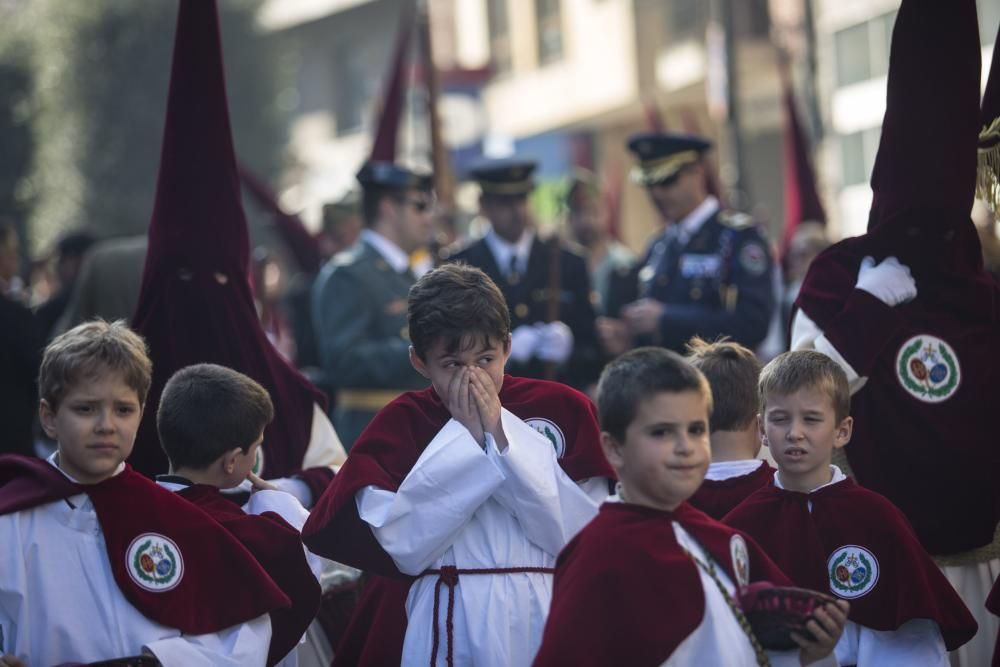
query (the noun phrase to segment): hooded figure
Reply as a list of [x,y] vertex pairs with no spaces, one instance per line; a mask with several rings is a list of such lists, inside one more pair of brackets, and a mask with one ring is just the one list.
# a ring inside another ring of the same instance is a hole
[[851,382],[854,437],[844,451],[857,482],[888,497],[911,521],[924,547],[933,554],[980,624],[979,636],[963,648],[963,664],[987,664],[997,626],[982,610],[989,585],[1000,573],[1000,560],[995,559],[995,532],[1000,514],[1000,438],[995,423],[996,381],[1000,374],[1000,290],[983,268],[979,239],[969,215],[976,186],[977,142],[980,126],[980,45],[974,0],[903,0],[892,36],[886,113],[871,182],[874,196],[867,233],[831,246],[813,262],[798,298],[792,326],[792,349],[818,349],[842,364]]
[[321,493],[345,454],[324,412],[325,398],[302,376],[282,359],[269,342],[257,318],[248,277],[249,245],[247,225],[240,197],[240,181],[234,154],[226,98],[216,2],[200,0],[180,3],[161,160],[139,303],[132,326],[147,339],[154,368],[153,383],[130,463],[148,476],[167,472],[168,465],[156,433],[156,408],[165,383],[175,371],[192,364],[206,362],[227,366],[248,375],[267,389],[275,405],[275,419],[266,427],[257,472],[269,478],[299,477],[279,480],[278,486],[295,494],[308,508]]

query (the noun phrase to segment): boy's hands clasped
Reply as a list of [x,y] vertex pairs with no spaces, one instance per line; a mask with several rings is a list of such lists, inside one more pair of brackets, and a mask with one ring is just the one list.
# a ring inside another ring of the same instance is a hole
[[446,406],[453,417],[469,430],[473,437],[481,447],[485,448],[485,434],[489,433],[497,440],[498,447],[502,450],[506,448],[506,440],[501,427],[501,404],[499,398],[499,389],[486,371],[481,368],[473,366],[464,366],[453,375],[448,388],[448,395],[445,402]]

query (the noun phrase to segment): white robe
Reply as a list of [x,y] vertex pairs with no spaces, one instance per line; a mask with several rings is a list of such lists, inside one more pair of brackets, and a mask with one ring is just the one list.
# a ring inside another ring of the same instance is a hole
[[[597,512],[600,503],[607,497],[607,481],[600,477],[575,484],[559,466],[550,442],[507,410],[502,410],[502,427],[510,445],[502,453],[489,435],[485,452],[461,423],[451,419],[427,446],[396,493],[369,485],[355,496],[360,517],[371,525],[376,539],[404,573],[414,575],[449,564],[465,570],[516,567],[553,567],[558,552]],[[530,665],[538,649],[551,600],[552,574],[546,573],[461,575],[455,589],[454,622],[454,664],[496,666]],[[433,612],[437,575],[419,577],[411,587],[407,601],[408,624],[401,661],[406,665],[427,665],[432,655],[432,635],[435,621],[439,632],[438,665],[446,664],[447,647],[446,618],[448,587],[442,586],[437,620]]]
[[146,648],[166,667],[238,667],[264,664],[271,636],[270,618],[266,615],[213,634],[190,636],[146,618],[126,599],[114,579],[99,521],[88,495],[79,495],[0,517],[0,623],[4,640],[1,653],[13,654],[32,667],[54,665],[69,661],[89,662],[141,654]]

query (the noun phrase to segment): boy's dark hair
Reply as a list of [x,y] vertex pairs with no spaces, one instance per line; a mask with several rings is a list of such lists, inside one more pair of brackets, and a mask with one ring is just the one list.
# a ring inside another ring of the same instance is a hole
[[679,355],[666,349],[655,347],[642,347],[627,352],[608,364],[602,372],[598,386],[597,404],[601,428],[620,442],[624,442],[627,428],[635,418],[639,403],[659,393],[679,393],[687,391],[694,391],[704,396],[710,416],[712,412],[712,394],[707,380],[701,372]]
[[759,382],[760,404],[760,413],[764,414],[769,394],[789,395],[806,388],[816,388],[830,396],[837,424],[850,415],[850,393],[848,380],[845,371],[833,359],[822,353],[810,350],[784,352],[768,363],[761,372]]
[[706,376],[712,391],[713,406],[710,431],[738,431],[746,429],[755,422],[759,402],[758,393],[758,380],[762,366],[752,351],[736,342],[723,338],[711,343],[695,335],[687,344],[687,360]]
[[383,198],[389,198],[398,199],[401,195],[400,191],[373,186],[369,186],[364,188],[362,195],[362,210],[363,222],[365,227],[372,227],[377,222],[379,214],[379,204]]
[[247,452],[273,418],[274,408],[268,392],[259,384],[247,376],[229,368],[213,364],[197,364],[180,369],[166,383],[161,397],[157,415],[157,429],[161,445],[174,469],[184,468],[205,469],[228,450],[238,447]]
[[410,289],[408,300],[408,327],[410,339],[416,353],[422,359],[426,359],[427,351],[439,340],[443,341],[447,353],[455,352],[464,340],[473,342],[478,337],[487,345],[508,340],[511,331],[510,316],[504,296],[494,282],[481,270],[462,263],[450,263],[437,268],[421,277]]
[[57,411],[62,400],[72,387],[83,380],[92,378],[103,372],[120,373],[128,386],[136,392],[140,405],[144,404],[151,384],[152,365],[145,341],[122,320],[110,322],[99,319],[78,325],[53,339],[45,349],[39,372],[38,382],[40,398],[45,400],[53,411]]

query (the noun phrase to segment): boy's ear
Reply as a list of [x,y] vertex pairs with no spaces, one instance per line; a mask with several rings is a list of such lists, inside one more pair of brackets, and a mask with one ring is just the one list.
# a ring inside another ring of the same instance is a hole
[[621,450],[622,446],[614,436],[608,432],[602,431],[600,436],[601,446],[606,458],[611,466],[617,470],[623,466],[624,458]]
[[416,352],[412,344],[409,348],[409,358],[411,365],[419,374],[428,379],[429,379],[429,374],[426,367],[426,363],[420,357]]
[[848,444],[851,438],[853,430],[853,417],[850,416],[846,417],[837,425],[834,442],[834,448],[837,449],[841,448]]
[[53,440],[57,439],[55,424],[55,412],[46,399],[41,399],[39,403],[39,417],[41,425],[46,435]]
[[512,349],[512,334],[508,334],[505,339],[503,347],[504,363],[505,367],[510,356]]
[[233,473],[240,458],[240,457],[245,455],[241,447],[236,447],[224,453],[220,458],[219,462],[222,467],[222,471],[227,475]]
[[764,417],[762,413],[758,413],[756,417],[756,421],[758,429],[758,433],[760,437],[761,444],[769,447],[769,443],[766,434],[765,428]]

